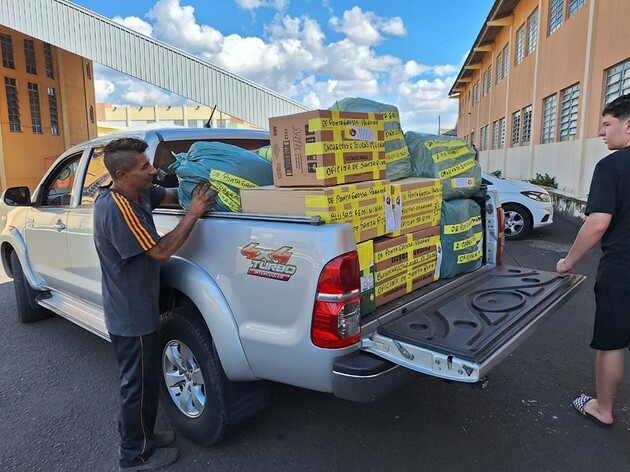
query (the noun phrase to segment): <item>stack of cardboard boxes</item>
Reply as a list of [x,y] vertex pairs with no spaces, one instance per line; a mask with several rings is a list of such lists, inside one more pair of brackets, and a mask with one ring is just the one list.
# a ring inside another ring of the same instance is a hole
[[385,178],[384,123],[383,114],[320,110],[273,118],[269,120],[274,185],[241,190],[242,212],[277,214],[319,215],[325,223],[350,223],[353,227],[362,273],[362,313],[367,314],[378,306],[439,278],[441,190],[440,179],[410,178],[391,182]]

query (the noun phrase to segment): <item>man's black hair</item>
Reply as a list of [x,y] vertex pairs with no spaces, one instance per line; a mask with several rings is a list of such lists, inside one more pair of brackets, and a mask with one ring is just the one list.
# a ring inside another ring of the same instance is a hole
[[619,119],[621,122],[629,118],[630,118],[630,94],[626,94],[618,97],[611,102],[607,104],[603,111],[602,116],[607,115],[607,114]]
[[126,171],[130,171],[135,164],[137,155],[142,153],[149,147],[145,141],[138,138],[128,137],[130,138],[120,138],[112,141],[104,147],[104,156],[103,161],[112,178],[116,181],[116,171],[121,170]]

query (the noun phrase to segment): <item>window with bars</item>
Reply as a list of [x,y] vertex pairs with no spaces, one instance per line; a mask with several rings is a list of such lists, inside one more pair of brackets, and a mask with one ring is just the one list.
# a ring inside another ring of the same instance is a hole
[[29,102],[30,106],[31,118],[32,129],[33,133],[40,134],[42,133],[41,110],[40,106],[39,93],[38,85],[34,83],[28,82],[27,86],[28,88]]
[[490,65],[486,71],[485,71],[483,79],[483,94],[484,96],[488,94],[490,92],[492,84],[492,65]]
[[509,70],[509,42],[504,48],[502,52],[503,52],[504,61],[503,64],[503,78],[507,77]]
[[50,120],[51,126],[51,134],[58,136],[59,134],[59,122],[58,117],[57,102],[54,88],[48,86],[47,90]]
[[14,56],[13,47],[12,36],[0,33],[0,47],[2,55],[2,62],[4,67],[12,69],[15,69]]
[[176,126],[184,126],[184,120],[175,119],[177,120],[173,120],[173,124]]
[[525,54],[525,23],[517,30],[516,39],[516,65],[520,64],[524,60]]
[[5,88],[7,103],[9,122],[9,127],[10,131],[21,131],[21,121],[20,117],[18,93],[16,82],[14,78],[5,77]]
[[532,108],[532,104],[523,109],[522,114],[522,130],[521,145],[529,145],[531,141],[531,130]]
[[559,132],[560,141],[575,139],[577,128],[577,121],[579,97],[579,83],[578,83],[562,91],[562,99]]
[[[95,122],[94,111],[94,107],[90,105],[89,108],[89,117],[90,123],[94,124]],[[147,123],[156,121],[154,120],[147,120]]]
[[480,82],[478,80],[473,86],[473,104],[478,103],[480,100],[480,89],[479,91],[480,86]]
[[512,127],[511,146],[518,146],[520,139],[520,126],[521,114],[520,110],[513,113],[512,118]]
[[502,72],[503,74],[503,57],[502,52],[499,52],[496,59],[496,84],[500,83],[503,77]]
[[486,125],[486,126],[482,128],[482,143],[481,141],[482,150],[488,150],[489,148],[489,125]]
[[86,72],[86,76],[88,80],[92,80],[92,71],[91,64],[88,62],[86,62],[85,65]]
[[504,117],[499,120],[499,148],[502,149],[505,147],[506,124],[506,122],[505,117]]
[[557,98],[555,94],[547,97],[543,100],[543,117],[542,124],[541,143],[551,143],[555,141],[556,113],[557,115]]
[[50,79],[54,79],[54,73],[53,58],[52,47],[49,43],[44,43],[45,66],[46,70],[46,77]]
[[585,5],[586,0],[569,0],[568,9],[568,13],[567,17],[569,18],[574,15],[577,11]]
[[188,120],[188,127],[193,128],[200,127],[199,120]]
[[25,57],[26,73],[37,74],[36,56],[35,49],[35,45],[33,40],[24,39],[24,49]]
[[550,35],[558,29],[562,25],[564,14],[564,4],[565,0],[551,0],[549,8],[549,23],[548,34]]
[[494,149],[498,149],[499,147],[499,121],[494,121],[493,124],[493,141],[492,148]]
[[527,54],[534,52],[537,46],[538,24],[538,9],[536,8],[532,14],[528,17],[527,24],[527,33],[528,37],[527,46]]
[[630,59],[625,62],[617,65],[611,68],[606,71],[606,83],[605,88],[604,105],[609,103],[618,97],[625,94],[630,93]]

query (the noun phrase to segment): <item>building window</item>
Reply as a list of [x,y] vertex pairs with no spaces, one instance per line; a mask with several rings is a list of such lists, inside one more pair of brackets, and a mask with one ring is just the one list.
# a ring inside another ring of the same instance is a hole
[[564,14],[564,4],[565,0],[551,0],[549,10],[549,25],[548,34],[550,35],[558,29],[562,25]]
[[606,105],[618,97],[625,94],[630,93],[630,60],[615,66],[606,71],[606,84],[604,102]]
[[49,43],[44,43],[45,66],[46,70],[46,77],[50,79],[54,79],[54,73],[53,60],[52,47]]
[[504,117],[499,120],[499,149],[503,149],[505,146],[506,122]]
[[499,147],[499,121],[494,121],[493,124],[493,143],[492,148],[494,149],[498,149]]
[[25,61],[26,67],[26,72],[33,74],[37,74],[36,60],[35,45],[33,40],[29,40],[25,39],[24,42]]
[[504,63],[503,70],[503,78],[507,77],[509,70],[509,42],[504,48],[502,52],[503,52],[503,65]]
[[479,102],[480,100],[480,89],[479,91],[480,84],[478,80],[473,86],[473,104],[475,104]]
[[577,121],[579,97],[579,83],[578,83],[562,91],[562,100],[560,122],[560,134],[559,132],[560,141],[575,139],[577,128]]
[[503,57],[502,52],[499,52],[497,56],[496,63],[496,84],[500,83],[503,77],[502,72],[503,74]]
[[173,124],[176,126],[184,126],[184,120],[173,120]]
[[195,128],[200,127],[199,120],[188,120],[188,124],[187,126],[191,128]]
[[520,139],[520,124],[521,114],[520,110],[512,114],[512,127],[511,146],[518,146]]
[[51,128],[51,135],[59,135],[59,123],[58,116],[57,103],[55,93],[55,89],[49,86],[47,90],[48,94],[48,101],[50,118]]
[[585,5],[585,0],[569,0],[568,11],[568,18],[569,18],[574,15],[577,11]]
[[2,34],[0,32],[0,46],[2,54],[2,58],[3,66],[11,69],[15,69],[14,56],[12,38],[10,35]]
[[530,54],[535,51],[537,45],[538,25],[538,9],[535,9],[533,13],[528,17],[527,24],[527,32],[528,36],[527,49],[527,54]]
[[529,145],[531,141],[531,126],[532,110],[532,106],[530,105],[523,109],[522,120],[522,139],[521,141],[522,145]]
[[520,64],[523,60],[525,56],[525,23],[517,30],[516,43],[516,65]]
[[40,134],[42,133],[41,110],[40,105],[38,85],[34,83],[28,82],[28,90],[30,107],[32,128],[33,133]]
[[484,96],[488,94],[490,92],[492,83],[492,66],[490,65],[486,71],[485,71],[483,79],[483,94]]
[[489,140],[489,125],[487,125],[481,128],[481,140],[480,144],[483,151],[488,150]]
[[9,124],[10,131],[21,131],[21,124],[19,106],[18,93],[15,79],[11,78],[5,77],[5,89],[7,101]]
[[542,134],[541,139],[542,143],[551,143],[555,141],[555,131],[557,107],[557,99],[555,94],[548,97],[543,100],[543,113]]

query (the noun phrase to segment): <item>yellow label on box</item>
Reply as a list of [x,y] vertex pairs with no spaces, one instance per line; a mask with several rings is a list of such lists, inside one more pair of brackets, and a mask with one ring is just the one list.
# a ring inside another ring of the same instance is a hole
[[454,242],[453,246],[453,250],[456,251],[462,250],[471,247],[475,246],[481,240],[483,236],[483,232],[479,232],[464,240]]
[[382,112],[383,117],[384,121],[389,122],[399,122],[399,113],[397,112],[390,111],[386,112]]
[[439,163],[448,160],[457,158],[470,152],[466,147],[462,147],[457,149],[452,149],[440,152],[433,155],[433,159],[435,163]]
[[445,140],[435,139],[424,142],[424,146],[429,150],[439,147],[458,147],[466,145],[462,140],[457,139],[453,140]]
[[389,130],[385,130],[384,133],[384,141],[391,141],[399,139],[403,139],[404,141],[404,135],[400,129],[393,129]]
[[338,183],[344,183],[343,177],[358,174],[372,172],[374,180],[379,178],[381,172],[385,170],[386,166],[385,160],[381,159],[366,161],[338,165],[319,167],[316,170],[316,175],[317,179],[322,180],[329,178],[337,178],[341,181]]
[[378,119],[374,113],[364,113],[369,117],[365,118],[340,118],[340,111],[333,110],[331,113],[331,118],[320,117],[308,119],[309,132],[339,129],[345,129],[349,127],[354,127],[371,128],[376,130],[383,129],[384,120]]
[[483,250],[479,249],[471,253],[459,255],[457,258],[457,264],[463,264],[474,261],[481,258],[482,255],[482,251]]
[[386,152],[385,155],[385,159],[387,163],[391,163],[407,157],[409,157],[409,152],[407,147],[406,146],[399,149],[392,151]]
[[318,155],[330,153],[337,153],[371,151],[379,152],[380,151],[384,151],[384,141],[377,141],[349,140],[347,141],[333,141],[329,142],[323,141],[318,142],[306,143],[305,148],[305,155]]
[[411,240],[412,234],[406,234],[406,242],[396,246],[379,251],[375,251],[374,259],[377,263],[404,253],[409,253],[413,257],[413,250],[435,245],[436,247],[440,242],[440,236],[432,236],[415,240]]

